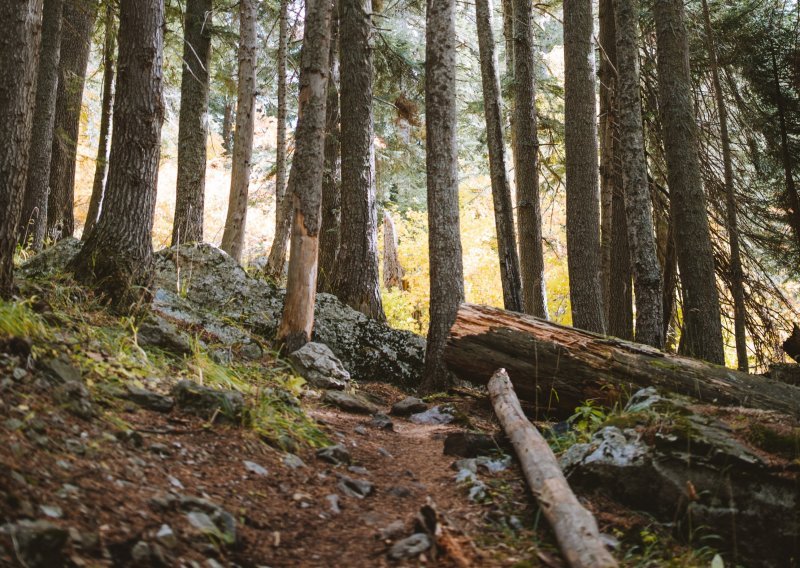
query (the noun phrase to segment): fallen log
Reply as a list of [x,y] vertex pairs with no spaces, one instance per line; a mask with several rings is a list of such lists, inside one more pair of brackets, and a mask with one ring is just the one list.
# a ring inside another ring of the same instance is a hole
[[580,504],[568,484],[558,464],[557,459],[544,438],[524,415],[507,373],[504,369],[498,369],[487,384],[494,409],[505,432],[513,444],[527,482],[545,517],[553,529],[561,551],[570,566],[574,568],[605,568],[616,567],[617,563],[605,547],[600,537],[598,527],[593,515]]
[[651,347],[570,328],[529,316],[490,307],[466,304],[461,305],[449,336],[444,355],[449,369],[462,379],[483,385],[496,369],[505,367],[520,399],[553,414],[571,413],[584,401],[592,399],[608,404],[640,388],[651,386],[692,397],[703,402],[727,406],[741,406],[778,411],[800,418],[800,388],[690,358],[665,353]]

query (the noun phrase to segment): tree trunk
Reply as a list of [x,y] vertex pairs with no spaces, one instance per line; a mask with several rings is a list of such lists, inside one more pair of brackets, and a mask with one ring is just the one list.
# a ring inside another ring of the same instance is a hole
[[59,66],[62,20],[63,0],[45,0],[43,5],[42,28],[36,94],[29,154],[28,174],[22,210],[22,221],[19,228],[20,242],[23,246],[29,246],[35,251],[40,251],[43,247],[47,225],[47,211],[53,136],[53,129]]
[[187,0],[184,27],[184,42],[181,87],[181,100],[179,120],[176,201],[172,237],[172,246],[184,243],[203,241],[204,201],[208,126],[207,121],[212,15],[212,0]]
[[337,257],[333,291],[344,303],[374,319],[385,321],[380,292],[377,243],[377,221],[373,113],[372,105],[373,75],[370,41],[372,30],[371,14],[372,0],[339,0],[341,35],[341,171],[342,175],[341,194],[342,218],[339,251]]
[[597,332],[605,331],[601,279],[600,222],[598,176],[598,161],[594,56],[592,42],[593,29],[591,0],[565,0],[563,11],[565,93],[566,209],[566,227],[570,297],[573,323],[576,327]]
[[405,272],[400,263],[398,251],[398,245],[394,222],[389,212],[385,209],[383,225],[384,249],[383,279],[384,285],[389,290],[395,287],[403,289],[403,279]]
[[329,67],[331,0],[307,0],[304,35],[301,57],[299,104],[295,141],[295,151],[287,188],[287,197],[293,202],[293,224],[285,303],[277,338],[283,351],[290,353],[310,341],[314,323],[318,253],[321,214],[322,182],[324,163],[324,143],[328,73]]
[[548,318],[544,272],[541,214],[539,201],[537,113],[535,103],[535,64],[533,42],[531,2],[527,0],[512,0],[513,5],[514,43],[513,53],[514,69],[514,117],[512,129],[512,140],[517,197],[520,269],[523,293],[523,307],[525,312],[540,317]]
[[[610,254],[609,301],[607,309],[608,317],[608,334],[623,339],[632,340],[634,335],[633,324],[633,299],[631,257],[628,235],[628,219],[625,209],[625,200],[623,190],[619,179],[612,187],[611,216],[612,248]],[[614,128],[615,133],[618,140],[618,128]],[[615,154],[619,154],[619,148],[614,149]]]
[[94,24],[98,6],[97,0],[64,0],[57,97],[55,111],[50,172],[50,192],[48,200],[47,233],[50,238],[57,240],[74,234],[74,191],[77,150],[84,85]]
[[103,202],[108,161],[108,148],[114,88],[114,83],[116,48],[116,30],[113,4],[109,3],[106,10],[104,51],[103,52],[103,82],[99,139],[92,193],[83,230],[82,239],[86,238],[98,219],[101,211]]
[[333,294],[333,281],[340,240],[341,208],[341,178],[339,90],[340,79],[339,68],[339,53],[338,6],[334,6],[334,11],[331,21],[331,45],[329,58],[331,70],[327,88],[325,148],[325,158],[322,201],[322,231],[320,235],[320,249],[318,291]]
[[645,154],[640,92],[640,80],[638,58],[638,21],[639,13],[637,0],[614,0],[617,34],[617,66],[619,74],[619,141],[624,198],[635,290],[636,312],[636,341],[658,348],[664,347],[663,324],[663,282],[657,254],[652,209]]
[[734,303],[734,332],[737,357],[737,368],[743,372],[747,372],[749,368],[746,338],[746,318],[744,288],[744,278],[741,261],[733,169],[727,110],[719,74],[719,66],[707,0],[702,1],[707,46],[711,68],[712,78],[718,117],[720,124],[720,138],[724,168],[727,231],[729,236],[731,292]]
[[286,252],[291,224],[293,206],[291,198],[287,198],[286,183],[286,170],[287,164],[286,143],[287,104],[286,100],[288,31],[288,0],[281,0],[279,22],[279,35],[277,91],[278,105],[276,155],[276,224],[274,237],[265,271],[267,275],[277,279],[282,275],[286,259]]
[[489,0],[476,0],[476,17],[480,57],[483,95],[494,211],[501,280],[505,308],[514,311],[523,312],[523,307],[519,259],[516,246],[516,232],[514,226],[511,193],[505,165],[505,142],[503,130],[502,104],[492,28],[492,9]]
[[800,389],[757,375],[750,375],[698,360],[664,353],[654,348],[551,323],[540,319],[484,306],[462,304],[448,340],[444,355],[449,368],[462,379],[483,385],[497,368],[506,368],[520,398],[534,404],[538,409],[569,415],[585,400],[599,400],[610,406],[636,389],[651,386],[688,396],[708,404],[743,406],[782,412],[800,418]]
[[675,242],[683,296],[683,330],[679,349],[684,354],[724,365],[724,358],[719,301],[717,294],[713,253],[710,236],[705,197],[700,175],[696,128],[693,104],[684,8],[682,0],[656,0],[654,14],[657,36],[657,60],[660,100],[670,198],[671,217],[675,232]]
[[13,0],[0,3],[0,75],[4,79],[0,83],[0,140],[4,140],[0,147],[0,298],[10,298],[13,290],[13,256],[18,241],[17,231],[27,177],[28,163],[36,89],[36,81],[42,26],[42,0]]
[[610,328],[613,327],[613,319],[610,314],[611,304],[611,279],[613,272],[611,268],[612,240],[612,205],[613,191],[617,184],[619,171],[615,168],[614,151],[614,137],[616,125],[616,108],[615,104],[616,88],[616,61],[615,30],[613,15],[613,0],[599,0],[599,34],[598,38],[600,59],[599,68],[599,112],[600,173],[601,213],[601,268],[603,291],[603,299]]
[[582,506],[570,488],[556,458],[547,441],[524,414],[507,373],[504,369],[499,369],[492,377],[488,384],[489,394],[496,414],[518,457],[527,482],[545,517],[553,529],[561,551],[570,567],[577,568],[617,567],[617,563],[606,548],[593,515]]
[[225,154],[230,155],[232,148],[232,135],[234,115],[234,103],[227,96],[226,98],[223,117],[222,134],[222,146]]
[[256,22],[257,12],[255,0],[240,0],[240,40],[238,54],[238,92],[229,201],[221,248],[235,259],[240,262],[244,243],[254,129],[254,118],[256,87],[256,49],[257,43]]
[[152,277],[152,232],[161,141],[161,127],[164,115],[162,66],[164,18],[164,0],[120,0],[118,91],[113,109],[114,121],[106,196],[102,215],[87,237],[84,246],[70,264],[78,279],[95,284],[120,311],[127,311],[137,306]]
[[428,391],[441,390],[450,384],[450,378],[442,357],[448,332],[455,319],[459,303],[464,299],[462,247],[460,237],[458,186],[458,158],[456,134],[456,63],[455,0],[427,0],[426,23],[426,71],[425,94],[426,122],[426,160],[430,274],[430,321],[427,338],[424,375],[422,388]]

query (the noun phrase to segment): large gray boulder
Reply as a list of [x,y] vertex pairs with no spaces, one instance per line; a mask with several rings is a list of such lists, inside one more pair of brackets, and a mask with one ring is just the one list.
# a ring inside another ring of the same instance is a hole
[[722,537],[712,545],[727,553],[737,564],[783,567],[788,558],[800,558],[800,515],[800,475],[796,467],[792,473],[763,458],[764,453],[737,438],[731,428],[713,416],[702,414],[688,400],[673,396],[668,398],[658,395],[653,388],[635,393],[624,415],[597,432],[589,443],[574,445],[561,456],[561,464],[572,486],[586,491],[603,493],[630,508],[647,512],[665,523],[674,523],[679,534],[695,540],[704,535]]
[[[269,283],[250,276],[234,259],[216,247],[206,244],[191,244],[165,249],[156,253],[152,308],[158,316],[196,331],[202,330],[202,340],[211,346],[215,343],[237,349],[250,343],[253,335],[270,342],[275,336],[282,312],[284,291]],[[396,330],[369,318],[345,305],[332,295],[318,293],[315,309],[314,341],[326,344],[341,361],[354,380],[385,380],[404,386],[417,386],[421,379],[425,346],[424,339],[412,333]],[[46,277],[63,270],[80,248],[80,242],[69,237],[33,258],[19,270],[21,277]]]
[[350,373],[346,370],[341,362],[326,345],[315,342],[309,342],[301,348],[292,353],[288,357],[297,372],[313,387],[327,389],[344,389],[350,381]]

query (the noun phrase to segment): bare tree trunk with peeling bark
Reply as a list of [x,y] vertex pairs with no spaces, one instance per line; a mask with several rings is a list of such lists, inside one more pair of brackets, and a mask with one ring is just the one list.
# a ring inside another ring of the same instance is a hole
[[42,21],[42,0],[13,0],[0,3],[0,76],[4,77],[0,85],[0,140],[5,141],[0,146],[0,298],[10,298],[13,291],[13,257],[17,242],[17,231],[27,176],[29,151],[32,128],[32,115],[34,107]]
[[304,36],[301,57],[298,121],[295,136],[295,152],[287,188],[287,197],[293,200],[292,234],[286,293],[282,317],[277,334],[277,340],[282,351],[291,352],[301,347],[311,339],[314,321],[321,208],[322,181],[324,161],[324,141],[330,41],[330,22],[332,3],[328,0],[307,0]]
[[500,267],[500,273],[505,309],[523,312],[522,290],[519,261],[516,245],[516,233],[514,225],[511,191],[505,164],[505,144],[503,128],[502,106],[494,38],[492,30],[492,7],[489,0],[476,0],[476,15],[487,138],[496,234]]
[[616,567],[617,563],[606,548],[593,515],[582,506],[570,488],[548,443],[523,412],[508,375],[504,369],[500,369],[489,379],[488,390],[496,414],[506,434],[512,443],[529,487],[554,532],[563,556],[571,568],[607,568]]
[[240,39],[238,57],[238,92],[229,202],[221,248],[240,262],[244,244],[252,153],[255,116],[256,74],[256,46],[257,42],[256,25],[257,10],[255,0],[240,0]]
[[277,104],[276,177],[275,187],[276,203],[276,218],[275,233],[268,258],[265,270],[266,275],[276,279],[280,277],[285,266],[287,245],[291,223],[292,203],[286,191],[287,145],[286,125],[287,119],[287,103],[286,99],[287,79],[288,21],[288,8],[289,0],[281,0],[279,20],[279,42],[277,68]]

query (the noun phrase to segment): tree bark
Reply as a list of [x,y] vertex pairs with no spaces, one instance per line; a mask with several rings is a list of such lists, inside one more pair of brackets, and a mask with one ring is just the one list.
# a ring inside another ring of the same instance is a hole
[[671,217],[675,232],[675,242],[683,296],[683,329],[680,345],[681,353],[723,365],[724,358],[719,301],[717,294],[714,261],[706,207],[706,200],[701,181],[692,93],[684,9],[682,0],[655,0],[654,16],[657,36],[657,61],[659,84],[660,107],[664,129],[664,141],[670,197]]
[[614,324],[616,318],[612,316],[612,299],[618,306],[621,299],[611,293],[612,278],[618,276],[612,268],[612,250],[616,250],[613,244],[612,226],[613,216],[613,194],[619,183],[619,174],[618,162],[615,158],[615,131],[617,127],[616,82],[616,49],[615,26],[613,14],[613,0],[598,0],[599,37],[599,112],[600,174],[601,215],[601,279],[606,318],[609,323],[609,332],[618,337]]
[[422,389],[428,391],[441,390],[451,383],[442,356],[448,332],[456,316],[459,303],[464,299],[463,266],[459,214],[456,128],[456,90],[455,73],[456,67],[455,0],[427,0],[426,23],[426,71],[425,94],[426,122],[426,159],[430,273],[430,321],[427,338],[424,375]]
[[113,109],[114,121],[107,188],[103,214],[89,234],[83,247],[70,264],[79,280],[94,284],[119,311],[129,311],[137,306],[152,277],[152,232],[161,141],[161,127],[164,115],[162,66],[164,18],[164,0],[120,0],[120,11],[118,91]]
[[179,120],[176,201],[172,237],[172,246],[184,243],[201,242],[203,238],[204,202],[208,126],[207,119],[209,88],[209,69],[211,45],[212,0],[187,0],[184,24],[184,42],[181,87],[181,100]]
[[488,382],[488,389],[492,404],[505,433],[511,441],[528,484],[545,517],[553,529],[561,551],[569,566],[576,568],[616,567],[617,563],[608,551],[600,536],[596,521],[591,513],[582,506],[570,488],[558,464],[558,460],[545,439],[524,414],[507,373],[504,369],[499,369]]
[[572,414],[576,406],[587,400],[600,400],[610,406],[636,389],[651,386],[684,395],[709,404],[742,406],[783,412],[795,417],[800,416],[800,389],[757,375],[750,375],[698,360],[665,353],[654,348],[551,323],[540,319],[484,306],[462,304],[447,343],[445,358],[450,369],[462,379],[483,385],[496,368],[506,368],[520,398],[534,404],[539,409],[562,415]]
[[10,298],[13,290],[13,256],[18,240],[17,230],[27,178],[29,153],[36,88],[36,80],[42,28],[42,0],[14,0],[0,3],[0,75],[3,79],[0,83],[0,140],[4,140],[0,147],[0,298]]
[[325,153],[322,198],[322,231],[320,235],[320,248],[318,292],[333,293],[333,282],[340,241],[341,207],[340,115],[339,108],[339,87],[340,83],[339,64],[339,51],[338,6],[334,6],[334,11],[331,21],[330,76],[327,87]]
[[74,191],[77,150],[84,85],[94,24],[98,7],[98,0],[64,0],[57,97],[55,111],[50,172],[50,192],[48,200],[47,233],[50,238],[57,240],[74,234]]
[[531,2],[527,0],[513,0],[513,26],[514,46],[513,51],[514,73],[514,117],[512,129],[512,141],[517,197],[520,269],[522,284],[524,312],[540,317],[548,318],[544,272],[541,214],[539,198],[537,114],[535,103],[535,63],[533,42]]
[[483,96],[495,221],[501,281],[505,308],[514,311],[523,312],[522,291],[519,262],[516,245],[516,233],[514,225],[511,192],[505,165],[505,142],[503,130],[502,103],[492,27],[492,9],[489,0],[476,0],[476,17],[481,69]]
[[372,30],[372,0],[339,0],[341,39],[341,206],[342,221],[334,282],[334,293],[344,303],[376,320],[385,321],[380,291],[377,243],[377,219],[373,111],[372,107],[373,75],[370,41]]
[[103,54],[103,82],[99,139],[92,193],[83,230],[82,239],[86,238],[98,219],[101,211],[103,202],[108,162],[108,148],[114,88],[114,84],[116,49],[116,31],[114,9],[113,4],[109,3],[106,10],[105,31],[105,38]]
[[289,353],[301,347],[310,340],[314,322],[319,238],[321,215],[322,182],[324,162],[324,141],[330,42],[330,21],[332,4],[331,0],[307,0],[304,35],[301,58],[298,120],[295,137],[295,151],[287,187],[287,195],[293,202],[293,223],[285,302],[277,337],[282,350]]
[[600,221],[598,175],[598,160],[594,57],[592,39],[593,29],[591,0],[565,0],[563,9],[564,17],[565,128],[566,174],[566,228],[570,295],[573,325],[582,329],[598,332],[606,331],[603,305],[601,279]]
[[[628,219],[625,209],[625,199],[622,185],[618,183],[612,187],[611,215],[612,249],[610,253],[610,265],[611,273],[608,283],[609,287],[608,322],[608,334],[623,339],[632,340],[634,336],[633,323],[633,297],[631,255],[628,236]],[[614,153],[618,153],[617,147]]]
[[403,278],[405,273],[399,260],[398,245],[394,222],[389,212],[385,209],[383,224],[384,248],[383,281],[386,288],[390,290],[395,287],[403,289]]
[[719,74],[719,66],[707,0],[702,0],[706,39],[718,117],[720,124],[720,138],[724,168],[727,231],[729,236],[731,292],[734,304],[734,332],[737,357],[737,369],[746,373],[749,368],[746,338],[746,318],[744,288],[744,277],[741,259],[734,180],[727,110]]
[[232,148],[232,135],[234,116],[234,103],[227,96],[224,109],[222,131],[222,146],[225,154],[230,155]]
[[256,46],[257,42],[256,23],[257,12],[255,0],[240,0],[240,35],[238,55],[238,90],[230,191],[228,208],[221,248],[235,259],[240,262],[244,244],[253,141],[256,86]]
[[44,244],[47,225],[47,213],[54,121],[60,52],[62,22],[63,0],[45,0],[43,5],[42,30],[34,113],[29,155],[28,174],[22,210],[22,221],[19,228],[20,243],[36,251],[40,251]]
[[640,80],[638,58],[638,21],[639,13],[637,0],[614,0],[616,22],[617,52],[617,64],[619,75],[619,134],[624,200],[635,290],[636,312],[636,341],[658,348],[664,347],[663,322],[663,282],[656,247],[652,209],[645,154],[640,92]]
[[286,252],[292,216],[292,200],[287,198],[286,185],[287,152],[286,147],[287,142],[286,138],[287,104],[286,99],[288,32],[288,6],[289,0],[281,0],[279,22],[279,34],[277,92],[278,105],[277,120],[276,165],[276,218],[275,233],[265,271],[268,276],[276,279],[280,277],[283,272],[286,260]]

